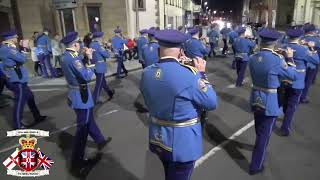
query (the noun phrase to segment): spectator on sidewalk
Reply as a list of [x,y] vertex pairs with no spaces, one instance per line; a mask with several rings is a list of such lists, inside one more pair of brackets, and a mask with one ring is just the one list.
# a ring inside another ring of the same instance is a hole
[[[52,60],[52,65],[53,63],[55,68],[59,67],[61,66],[61,62],[60,60],[62,53],[61,47],[60,44],[60,38],[59,34],[57,34],[53,37],[55,38],[51,40],[52,52],[53,57]],[[58,65],[59,63],[59,66]]]
[[36,39],[39,34],[36,30],[33,34],[32,39],[33,40],[29,41],[29,46],[31,53],[31,58],[34,64],[34,70],[35,76],[42,76],[42,71],[40,67],[40,63],[38,58],[37,57],[37,52],[36,54],[37,48],[35,42]]
[[84,45],[85,47],[89,47],[92,40],[92,34],[90,31],[89,33],[85,35],[83,39]]
[[132,39],[128,39],[128,43],[127,41],[126,45],[128,49],[126,49],[124,53],[125,59],[130,60],[132,60],[135,55],[135,53],[136,53],[134,49],[135,45],[135,43]]

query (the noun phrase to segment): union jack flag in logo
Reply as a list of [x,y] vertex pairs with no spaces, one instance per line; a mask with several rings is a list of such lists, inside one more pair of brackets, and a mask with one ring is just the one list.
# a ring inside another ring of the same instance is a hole
[[20,163],[21,166],[27,170],[29,170],[35,168],[37,165],[37,161],[36,163],[37,158],[36,157],[37,153],[32,151],[23,151],[25,152],[21,152],[21,156],[22,156]]
[[52,166],[53,163],[54,165],[54,161],[52,160],[40,151],[37,153],[39,153],[38,162],[38,166],[42,167],[44,170],[47,170],[51,168]]

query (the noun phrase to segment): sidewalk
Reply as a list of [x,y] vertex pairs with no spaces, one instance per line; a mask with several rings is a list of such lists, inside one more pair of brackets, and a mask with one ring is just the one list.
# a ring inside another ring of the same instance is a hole
[[[40,77],[34,77],[33,73],[33,69],[29,66],[27,66],[29,71],[29,77],[30,75],[29,83],[28,83],[30,87],[49,86],[63,86],[67,85],[67,84],[64,77],[57,78],[51,79],[47,79]],[[114,76],[116,73],[117,68],[117,64],[115,59],[112,59],[107,61],[107,72],[106,76],[109,77]],[[142,68],[141,65],[138,60],[134,60],[130,61],[125,61],[124,64],[126,68],[129,72],[132,71],[137,70]]]

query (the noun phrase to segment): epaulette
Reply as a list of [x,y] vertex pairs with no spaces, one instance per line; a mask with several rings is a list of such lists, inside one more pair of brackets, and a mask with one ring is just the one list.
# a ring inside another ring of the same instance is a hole
[[198,73],[198,69],[192,66],[183,64],[180,63],[180,65],[188,69],[195,75]]

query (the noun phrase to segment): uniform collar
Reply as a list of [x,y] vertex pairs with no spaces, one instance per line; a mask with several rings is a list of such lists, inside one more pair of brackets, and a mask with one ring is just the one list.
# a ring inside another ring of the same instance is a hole
[[159,43],[156,41],[151,41],[148,43]]
[[171,62],[175,62],[179,63],[179,61],[176,57],[170,56],[163,56],[165,57],[161,57],[159,61],[159,63]]
[[276,53],[273,49],[267,48],[262,48],[261,51],[271,51],[272,53]]
[[76,55],[77,56],[78,56],[78,52],[70,48],[66,48],[66,50],[71,52],[71,53]]
[[77,52],[75,50],[70,48],[66,48],[66,50],[74,52]]

